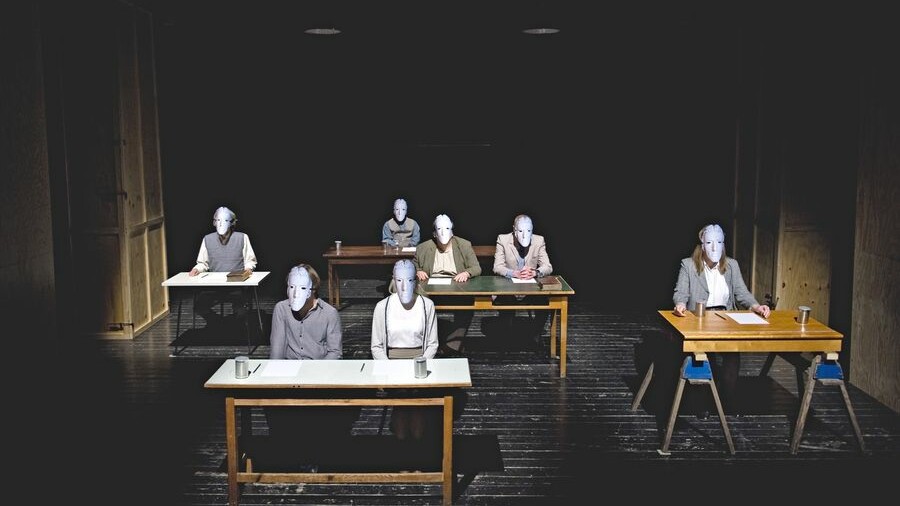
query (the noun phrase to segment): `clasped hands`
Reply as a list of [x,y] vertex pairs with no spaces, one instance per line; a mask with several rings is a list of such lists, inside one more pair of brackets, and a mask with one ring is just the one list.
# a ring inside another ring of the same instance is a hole
[[519,270],[513,272],[512,277],[525,280],[532,279],[538,277],[538,270],[530,267],[525,267]]
[[[470,273],[466,271],[462,271],[454,276],[452,279],[455,281],[460,283],[467,282],[470,277]],[[424,271],[418,270],[416,274],[418,280],[423,282],[429,280],[429,275]]]

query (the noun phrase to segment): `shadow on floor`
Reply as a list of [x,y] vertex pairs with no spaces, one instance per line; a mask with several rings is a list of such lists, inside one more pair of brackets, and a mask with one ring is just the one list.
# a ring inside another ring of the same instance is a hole
[[[434,472],[440,470],[442,457],[440,441],[433,438],[419,441],[402,441],[390,436],[364,435],[331,440],[327,445],[311,445],[303,441],[289,443],[266,436],[240,437],[238,445],[242,453],[252,459],[254,470],[260,472],[297,472],[308,471],[310,465],[317,465],[317,472]],[[483,472],[504,470],[497,437],[493,435],[454,435],[453,440],[453,461],[455,473],[470,476]],[[223,460],[218,471],[227,472],[227,463]]]
[[[178,354],[188,348],[195,347],[235,347],[248,346],[248,327],[243,319],[233,316],[227,316],[217,318],[208,324],[201,318],[197,319],[195,328],[191,328],[191,321],[187,322],[187,328],[170,343],[174,354]],[[260,330],[256,312],[252,311],[249,320],[249,343],[254,347],[268,343],[269,328],[271,320],[271,315],[262,312],[263,329]]]

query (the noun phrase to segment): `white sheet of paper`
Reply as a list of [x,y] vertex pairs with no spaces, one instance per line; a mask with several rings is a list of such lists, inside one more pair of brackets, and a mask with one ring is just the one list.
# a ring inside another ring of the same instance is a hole
[[414,375],[414,365],[412,359],[393,360],[375,360],[373,364],[374,366],[372,375],[376,376],[391,376]]
[[450,285],[452,281],[452,278],[439,278],[431,277],[428,281],[429,286],[430,285]]
[[261,375],[265,377],[273,377],[298,376],[301,364],[300,360],[285,360],[283,361],[270,361],[266,363],[260,372]]
[[731,318],[735,321],[741,324],[769,324],[769,322],[755,313],[735,313],[727,312],[724,314]]
[[530,279],[509,278],[514,282],[512,283],[529,284],[536,284],[536,280],[534,278]]
[[416,251],[416,247],[412,246],[413,247],[403,247],[402,250],[404,252],[414,252]]

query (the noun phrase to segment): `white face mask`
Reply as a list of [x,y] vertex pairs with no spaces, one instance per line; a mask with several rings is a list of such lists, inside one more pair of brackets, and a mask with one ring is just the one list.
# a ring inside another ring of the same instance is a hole
[[446,245],[453,236],[451,219],[445,215],[440,215],[435,221],[435,237],[442,245]]
[[220,208],[215,214],[213,221],[213,223],[217,233],[222,236],[226,235],[233,225],[234,222],[233,215],[230,211],[225,208]]
[[721,258],[724,251],[724,233],[719,225],[710,225],[704,229],[701,242],[702,248],[708,259],[714,263],[718,263]]
[[530,218],[520,218],[517,222],[514,231],[515,236],[519,244],[524,247],[528,247],[530,244],[533,232],[533,225]]
[[397,222],[403,222],[407,215],[407,205],[405,201],[399,198],[394,204],[393,212],[395,218]]
[[306,269],[300,268],[294,268],[290,273],[288,279],[287,296],[290,302],[290,306],[293,311],[299,311],[310,297],[312,293],[313,285],[312,281]]
[[416,286],[416,275],[414,265],[410,262],[405,262],[394,270],[394,281],[398,296],[402,304],[409,304],[414,298]]

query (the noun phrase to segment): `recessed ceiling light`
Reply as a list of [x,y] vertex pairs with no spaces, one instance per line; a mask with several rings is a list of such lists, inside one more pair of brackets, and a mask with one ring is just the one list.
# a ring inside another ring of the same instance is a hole
[[341,30],[334,28],[310,28],[304,31],[304,32],[308,34],[315,35],[336,35],[341,33]]
[[554,28],[530,28],[522,30],[524,34],[525,33],[531,35],[546,35],[558,33],[561,30]]

